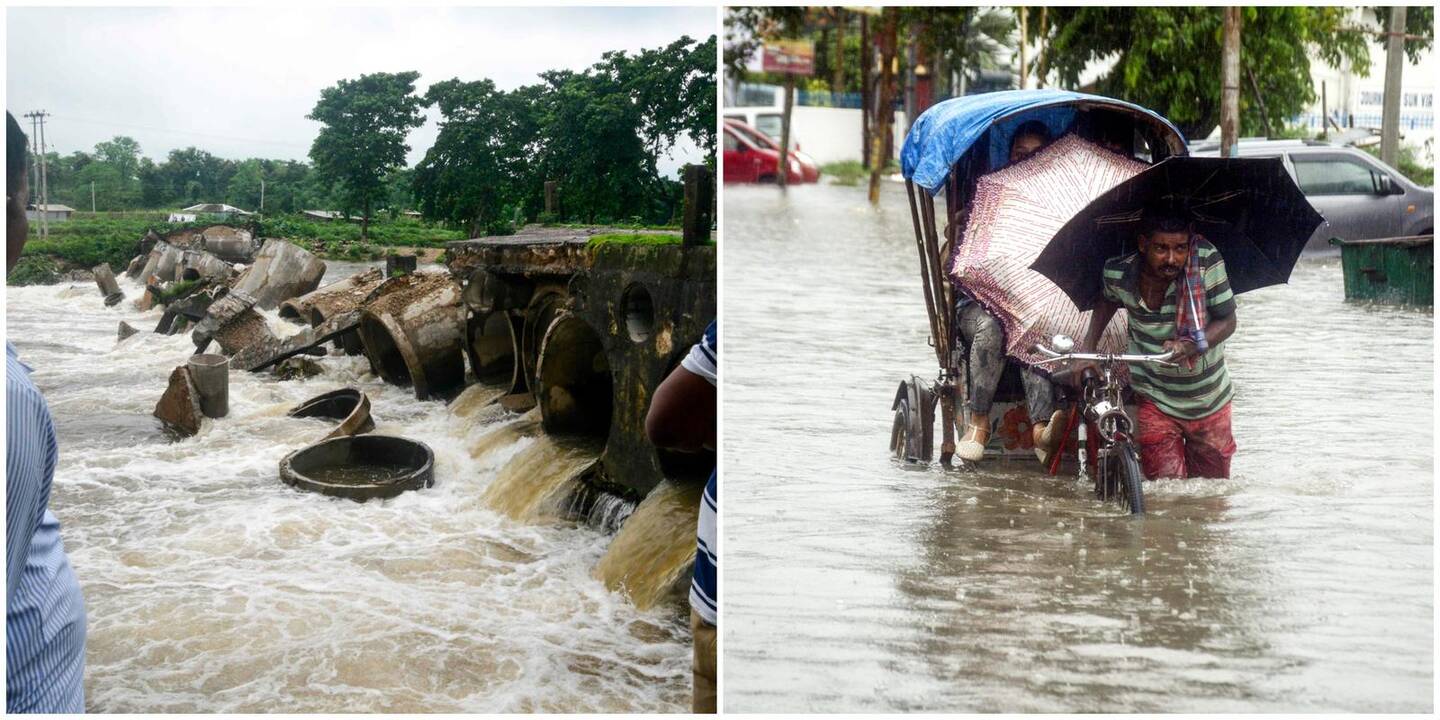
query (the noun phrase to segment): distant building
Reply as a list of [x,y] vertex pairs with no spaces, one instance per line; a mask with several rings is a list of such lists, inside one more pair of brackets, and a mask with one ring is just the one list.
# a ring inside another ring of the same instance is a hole
[[61,222],[69,220],[71,215],[76,210],[64,205],[54,204],[42,205],[30,205],[26,210],[27,219],[33,222],[41,219],[42,215],[46,221]]
[[361,222],[362,218],[355,216],[347,216],[343,213],[339,211],[321,210],[302,210],[301,215],[309,219],[328,222],[337,221]]
[[[1296,119],[1296,123],[1320,134],[1325,115],[1342,128],[1372,128],[1377,136],[1382,123],[1386,62],[1386,47],[1373,42],[1369,44],[1370,66],[1367,74],[1359,76],[1345,60],[1340,67],[1332,67],[1316,54],[1311,56],[1311,74],[1316,101]],[[1399,126],[1402,144],[1415,147],[1420,156],[1434,163],[1434,128],[1435,78],[1440,72],[1432,49],[1422,52],[1418,63],[1411,63],[1407,55],[1402,74]],[[1350,23],[1377,32],[1383,30],[1372,8],[1352,7]]]
[[217,203],[202,203],[181,209],[180,213],[186,213],[231,216],[249,216],[254,214],[244,210],[227,204]]

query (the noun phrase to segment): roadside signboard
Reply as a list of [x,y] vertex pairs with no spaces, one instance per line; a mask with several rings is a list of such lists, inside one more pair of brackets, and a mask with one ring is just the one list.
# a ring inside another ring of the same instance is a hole
[[814,74],[814,43],[807,40],[775,40],[765,44],[762,55],[762,67],[765,72],[807,76]]

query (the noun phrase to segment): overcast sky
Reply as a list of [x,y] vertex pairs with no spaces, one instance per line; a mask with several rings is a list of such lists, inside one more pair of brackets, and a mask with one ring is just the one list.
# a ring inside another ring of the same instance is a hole
[[[29,132],[30,124],[21,114],[40,108],[52,114],[46,125],[46,142],[61,154],[92,149],[96,143],[121,134],[137,139],[145,155],[160,162],[170,150],[192,146],[235,160],[250,157],[305,160],[320,124],[306,119],[324,87],[370,72],[418,70],[417,91],[446,79],[492,79],[502,90],[535,83],[539,72],[554,69],[584,70],[606,51],[662,47],[685,34],[700,41],[717,32],[717,11],[713,8],[283,8],[90,8],[7,8],[6,106]],[[438,110],[429,109],[426,124],[409,135],[409,165],[417,164],[436,137]],[[693,144],[684,141],[660,167],[665,174],[702,157]]]

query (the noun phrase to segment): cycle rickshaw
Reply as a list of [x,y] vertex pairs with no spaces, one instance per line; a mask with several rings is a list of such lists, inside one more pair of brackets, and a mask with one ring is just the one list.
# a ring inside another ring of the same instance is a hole
[[[935,411],[938,404],[942,432],[938,461],[949,468],[954,458],[957,431],[968,390],[966,363],[955,324],[956,290],[947,273],[947,262],[963,236],[977,179],[1007,164],[1011,136],[1024,122],[1042,121],[1056,138],[1070,131],[1151,165],[1169,156],[1188,154],[1184,138],[1176,127],[1159,114],[1130,103],[1099,96],[1059,90],[1030,90],[1000,92],[956,98],[936,104],[916,119],[905,139],[901,159],[919,256],[924,299],[939,370],[933,381],[914,374],[900,385],[893,402],[891,450],[902,462],[927,464],[933,461]],[[1017,370],[1012,360],[1001,379],[991,417],[1013,418],[1025,411]],[[1089,467],[1119,474],[1125,461],[1119,457],[1097,459],[1092,446]],[[986,455],[1015,453],[1016,447],[1006,448],[1006,432],[992,432]],[[1100,428],[1091,424],[1090,437],[1101,439]],[[937,212],[936,196],[943,197],[943,214]],[[1068,435],[1072,438],[1085,432],[1071,428]],[[1073,438],[1061,447],[1075,448]],[[1058,461],[1049,468],[1056,473]]]

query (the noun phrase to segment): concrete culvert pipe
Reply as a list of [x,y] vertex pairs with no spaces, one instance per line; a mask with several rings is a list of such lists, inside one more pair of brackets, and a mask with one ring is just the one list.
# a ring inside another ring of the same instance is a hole
[[526,389],[522,375],[519,347],[520,319],[503,310],[472,316],[467,324],[468,341],[466,347],[471,369],[479,383],[506,388],[508,393],[522,392]]
[[188,361],[188,366],[191,379],[198,392],[200,405],[203,414],[209,418],[224,418],[228,413],[229,358],[215,354],[191,355]]
[[579,434],[608,439],[614,404],[611,369],[600,336],[586,323],[573,315],[564,312],[554,322],[545,336],[540,352],[537,376],[537,400],[542,412],[543,427],[549,434]]
[[537,393],[535,382],[541,345],[556,318],[563,312],[568,299],[559,289],[550,288],[536,293],[524,314],[520,346],[522,366],[521,368],[525,385],[532,393]]
[[361,314],[359,332],[365,353],[375,369],[387,382],[414,387],[417,399],[449,396],[463,386],[465,377],[464,343],[465,325],[461,311],[459,286],[448,274],[417,273],[389,279],[375,290],[375,297]]

